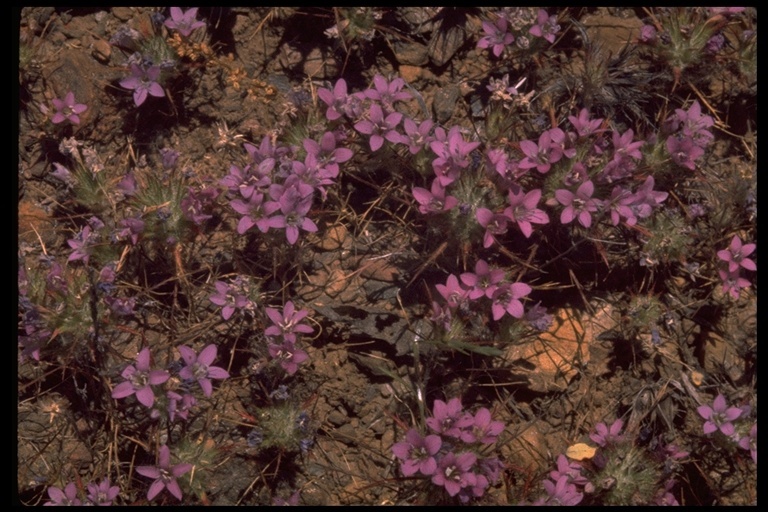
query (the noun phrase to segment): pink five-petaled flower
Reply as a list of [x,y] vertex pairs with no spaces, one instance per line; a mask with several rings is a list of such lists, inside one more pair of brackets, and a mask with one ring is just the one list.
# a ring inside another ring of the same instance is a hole
[[703,148],[695,144],[694,140],[689,137],[683,137],[673,134],[666,139],[666,148],[672,159],[676,164],[691,170],[695,170],[695,161],[699,159],[705,152]]
[[434,125],[433,121],[429,119],[424,120],[418,126],[412,118],[405,117],[403,120],[403,126],[405,134],[401,143],[408,144],[410,154],[416,154],[435,139],[430,133]]
[[377,104],[372,104],[369,109],[369,118],[355,123],[354,128],[359,132],[370,136],[369,142],[371,151],[376,151],[382,147],[385,139],[393,143],[401,143],[405,142],[404,137],[395,130],[404,115],[398,112],[389,113],[385,119],[383,109]]
[[473,418],[473,422],[470,429],[463,431],[461,435],[461,440],[467,443],[473,443],[478,442],[484,444],[491,444],[495,442],[498,436],[504,429],[504,422],[493,420],[490,411],[486,408],[480,408],[475,414]]
[[438,463],[438,467],[432,477],[432,482],[436,485],[444,487],[450,496],[456,496],[464,487],[474,487],[477,482],[477,476],[470,470],[477,460],[477,456],[473,453],[469,452],[462,453],[457,456],[453,452],[449,452],[442,457]]
[[154,403],[154,395],[151,385],[159,385],[165,382],[170,378],[170,374],[163,370],[150,370],[150,348],[146,347],[138,353],[135,366],[131,365],[127,366],[120,375],[126,380],[119,384],[114,388],[111,397],[119,399],[135,394],[139,402],[147,408],[151,408]]
[[191,470],[193,465],[189,463],[181,463],[174,466],[170,466],[170,450],[166,444],[159,449],[158,466],[140,466],[136,467],[136,472],[146,477],[155,479],[148,490],[147,499],[151,501],[165,488],[180,501],[182,498],[182,492],[176,479]]
[[561,475],[556,482],[549,480],[544,480],[542,483],[549,497],[544,501],[537,502],[534,504],[541,504],[573,506],[581,502],[583,498],[583,494],[578,492],[575,484],[571,483],[568,475]]
[[318,96],[328,107],[326,113],[326,117],[330,122],[338,119],[343,116],[348,99],[346,82],[343,78],[338,80],[334,86],[333,91],[325,88],[319,88],[317,92]]
[[543,210],[536,208],[542,193],[541,189],[534,189],[524,194],[521,188],[516,194],[511,189],[508,194],[508,198],[510,206],[504,210],[505,215],[518,224],[518,226],[525,237],[528,238],[532,235],[532,223],[539,224],[545,224],[549,222],[549,217]]
[[538,140],[538,144],[529,140],[524,140],[520,142],[520,149],[526,155],[519,163],[519,169],[525,169],[536,168],[538,172],[543,174],[548,172],[551,168],[551,164],[555,163],[562,159],[563,153],[562,145],[565,139],[565,134],[561,129],[557,128],[549,130],[545,130],[540,136]]
[[737,407],[728,407],[725,398],[721,393],[714,400],[712,406],[706,405],[702,405],[697,408],[697,412],[706,420],[703,427],[703,433],[709,434],[719,430],[725,435],[729,437],[734,434],[735,428],[732,422],[740,417],[742,413],[741,409]]
[[485,230],[483,241],[483,246],[486,248],[490,247],[495,241],[495,236],[506,233],[507,231],[507,225],[510,219],[506,214],[495,213],[488,209],[482,207],[476,209],[476,218],[478,222]]
[[151,66],[145,69],[136,64],[131,64],[131,75],[125,78],[119,82],[121,86],[133,91],[133,99],[137,107],[144,103],[148,94],[157,97],[163,97],[165,94],[163,87],[158,83],[161,71],[160,67],[156,66]]
[[171,18],[166,20],[164,24],[168,28],[177,30],[182,36],[187,37],[196,29],[205,26],[204,22],[196,20],[198,8],[191,8],[186,11],[182,11],[179,7],[171,7],[170,10]]
[[70,482],[64,489],[63,491],[59,488],[51,485],[47,490],[50,500],[43,505],[47,506],[78,506],[82,505],[81,500],[77,498],[77,488],[74,482]]
[[392,448],[393,454],[401,460],[401,471],[405,477],[413,475],[417,472],[427,476],[433,475],[437,468],[437,462],[435,456],[438,452],[442,444],[442,439],[438,436],[433,434],[422,437],[420,433],[415,429],[410,429],[406,434],[404,442],[395,443]]
[[461,282],[471,288],[468,293],[468,298],[474,300],[484,296],[491,298],[499,283],[504,279],[505,273],[502,269],[495,268],[491,269],[485,260],[477,260],[475,267],[475,273],[467,272],[460,275]]
[[590,119],[590,112],[584,107],[579,113],[578,117],[576,116],[569,116],[568,118],[580,138],[586,138],[593,134],[600,133],[600,127],[603,122],[603,118]]
[[209,296],[209,300],[214,304],[222,307],[222,316],[224,320],[229,320],[236,309],[240,309],[247,308],[251,302],[245,295],[235,292],[233,287],[222,281],[216,281],[214,285],[216,289],[216,293]]
[[276,215],[270,218],[269,224],[271,227],[284,228],[286,233],[286,238],[289,244],[293,245],[297,242],[299,235],[299,228],[308,232],[315,232],[318,230],[317,226],[310,218],[306,216],[311,208],[312,202],[312,195],[303,195],[300,186],[292,187],[286,187],[277,201],[280,207],[281,214]]
[[743,244],[739,236],[734,234],[728,249],[717,251],[717,256],[728,264],[728,273],[734,273],[741,267],[753,271],[757,270],[755,262],[751,259],[747,257],[756,249],[755,243]]
[[192,349],[183,345],[178,347],[178,349],[186,365],[186,366],[179,371],[179,376],[185,380],[197,380],[203,391],[205,396],[209,397],[212,393],[212,384],[210,379],[225,379],[229,378],[229,373],[221,367],[211,366],[217,355],[217,348],[215,344],[210,344],[201,351],[199,355]]
[[412,96],[407,92],[400,90],[404,87],[406,83],[404,79],[398,77],[389,82],[383,75],[376,75],[373,79],[374,87],[363,92],[364,96],[369,99],[379,102],[383,106],[385,111],[389,112],[392,111],[394,102],[403,100],[409,100]]
[[620,419],[616,419],[613,424],[609,427],[603,422],[598,423],[595,427],[596,432],[589,435],[590,439],[602,447],[611,444],[615,444],[624,440],[624,435],[619,434],[623,426],[623,421]]
[[492,301],[492,315],[494,320],[499,320],[506,312],[515,318],[522,318],[524,314],[524,309],[522,303],[519,299],[529,294],[533,290],[530,286],[524,283],[518,282],[513,283],[505,283],[498,287],[491,297]]
[[281,345],[271,344],[268,347],[268,351],[271,357],[279,361],[283,369],[290,375],[294,374],[298,369],[298,365],[308,359],[308,354],[304,351],[295,347],[295,343],[291,340],[285,339]]
[[437,213],[448,211],[458,204],[458,200],[454,197],[450,195],[446,196],[446,189],[440,183],[439,179],[435,178],[432,183],[430,191],[420,187],[414,187],[412,190],[414,197],[419,204],[419,210],[422,214]]
[[580,185],[575,194],[569,190],[559,189],[555,191],[555,198],[565,207],[561,214],[561,223],[566,225],[578,217],[579,223],[586,228],[591,227],[591,212],[597,212],[599,203],[598,200],[591,198],[594,191],[594,185],[592,181],[588,180]]
[[104,478],[100,484],[92,483],[87,484],[87,492],[88,490],[87,498],[93,505],[104,506],[110,506],[119,493],[120,489],[119,486],[111,486],[109,478]]
[[539,9],[537,19],[537,24],[532,26],[529,30],[530,34],[538,37],[542,37],[550,43],[554,43],[555,35],[560,31],[560,26],[557,22],[557,16],[553,15],[549,16],[547,12],[543,9]]
[[722,289],[723,293],[729,293],[734,300],[738,300],[740,295],[740,290],[749,287],[751,283],[745,278],[741,277],[739,268],[733,272],[728,272],[727,269],[721,269],[717,271],[723,283],[723,287]]
[[296,310],[292,301],[287,301],[281,314],[277,309],[268,307],[266,309],[266,313],[273,324],[265,329],[265,336],[276,337],[282,336],[283,339],[293,342],[296,342],[296,333],[313,333],[313,327],[300,323],[309,313],[306,309]]
[[507,31],[508,25],[506,18],[500,17],[495,22],[485,21],[482,22],[482,28],[485,34],[477,43],[477,47],[485,49],[491,47],[494,56],[499,57],[506,46],[511,45],[514,41],[514,35]]
[[80,120],[78,115],[84,112],[88,107],[84,104],[80,104],[75,102],[74,92],[70,91],[65,96],[63,100],[55,97],[52,101],[57,111],[53,116],[51,120],[52,123],[57,124],[67,120],[74,124],[79,124]]
[[453,398],[446,403],[441,400],[435,400],[433,407],[433,417],[426,419],[427,426],[435,432],[449,437],[460,438],[463,430],[473,425],[474,421],[473,416],[463,410],[460,398]]
[[352,158],[353,154],[352,150],[342,147],[336,148],[336,138],[333,132],[325,132],[321,138],[320,143],[308,138],[304,139],[303,145],[308,155],[314,155],[319,166],[329,171],[332,176],[338,175],[339,171],[339,164],[347,161]]
[[468,291],[461,286],[458,279],[454,274],[450,274],[448,277],[445,285],[441,284],[437,284],[436,287],[438,291],[446,301],[449,308],[454,309],[458,308],[468,297]]

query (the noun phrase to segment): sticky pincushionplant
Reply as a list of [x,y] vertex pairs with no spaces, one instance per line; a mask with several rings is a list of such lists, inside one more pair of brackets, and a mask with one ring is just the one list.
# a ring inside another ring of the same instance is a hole
[[217,348],[215,344],[210,344],[203,349],[198,356],[193,349],[183,345],[178,347],[186,366],[180,370],[179,375],[182,379],[189,380],[196,380],[203,390],[205,396],[209,397],[212,393],[212,384],[210,379],[225,379],[229,378],[229,373],[222,368],[211,365],[216,358],[217,352]]
[[76,103],[74,93],[70,90],[65,96],[63,100],[55,97],[52,102],[56,110],[51,119],[51,123],[58,124],[66,120],[67,120],[76,125],[80,123],[79,115],[87,110],[87,105],[79,103]]

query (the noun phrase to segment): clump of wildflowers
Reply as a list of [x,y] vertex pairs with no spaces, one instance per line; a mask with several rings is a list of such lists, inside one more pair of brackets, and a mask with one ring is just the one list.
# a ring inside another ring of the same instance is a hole
[[743,243],[738,235],[734,235],[728,248],[717,251],[717,256],[724,264],[718,272],[723,284],[723,293],[728,293],[736,301],[740,296],[740,291],[750,286],[750,281],[741,276],[741,270],[744,269],[753,271],[757,271],[755,261],[748,257],[757,248],[754,243],[743,244]]
[[453,398],[447,402],[436,400],[433,406],[433,414],[425,420],[432,434],[423,435],[414,427],[406,433],[405,440],[394,444],[392,448],[393,454],[401,461],[400,468],[405,476],[413,476],[418,474],[429,479],[435,485],[444,489],[450,497],[457,497],[463,502],[482,496],[490,485],[498,481],[501,463],[497,458],[485,455],[484,446],[494,444],[505,427],[503,422],[493,420],[490,411],[483,407],[474,414],[464,411],[459,398]]

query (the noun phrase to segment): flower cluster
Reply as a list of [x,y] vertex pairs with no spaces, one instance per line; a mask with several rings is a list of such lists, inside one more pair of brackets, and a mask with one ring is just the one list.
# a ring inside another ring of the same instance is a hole
[[111,485],[109,478],[104,478],[100,483],[92,482],[87,483],[85,487],[87,491],[84,501],[78,498],[78,488],[74,482],[70,482],[62,489],[55,486],[48,487],[47,492],[50,500],[43,505],[48,506],[111,506],[113,501],[117,498],[120,492],[120,487]]
[[[184,383],[177,389],[166,388],[159,390],[159,386],[166,383],[172,376],[167,370],[152,369],[150,348],[146,347],[138,353],[135,365],[129,365],[120,373],[124,381],[115,386],[112,392],[112,398],[120,399],[135,395],[140,404],[151,410],[149,415],[155,419],[164,413],[172,422],[178,419],[187,420],[190,409],[197,404],[197,398],[190,392],[184,391],[189,389],[189,384],[197,382],[206,397],[211,396],[213,390],[211,379],[229,379],[229,373],[222,368],[212,365],[217,356],[217,346],[210,344],[202,349],[198,355],[192,348],[183,345],[178,347],[182,363],[170,365],[178,368],[178,376]],[[159,391],[160,397],[155,395]],[[176,391],[182,391],[183,395]],[[159,398],[159,404],[155,403]]]
[[[492,268],[483,260],[478,260],[475,267],[475,272],[465,272],[458,277],[453,274],[449,275],[445,284],[436,284],[437,290],[446,302],[448,309],[442,313],[447,316],[445,320],[449,323],[454,312],[466,310],[470,302],[485,298],[491,301],[491,314],[494,320],[498,321],[506,314],[519,319],[523,317],[524,309],[521,300],[533,290],[529,285],[521,282],[511,282],[505,281],[505,274],[503,270],[496,268]],[[438,303],[432,307],[437,311],[442,311]]]
[[743,449],[748,450],[753,461],[757,464],[757,421],[750,424],[748,420],[752,407],[747,405],[741,407],[729,406],[723,394],[718,394],[711,405],[705,404],[698,407],[697,412],[704,419],[703,432],[708,435],[718,432]]
[[500,57],[506,48],[515,43],[518,48],[528,50],[535,39],[540,38],[552,44],[561,27],[557,22],[557,16],[550,16],[545,9],[527,8],[509,8],[498,12],[494,21],[487,20],[482,22],[483,36],[478,40],[477,47],[483,49],[490,49],[495,57]]
[[665,121],[665,129],[672,133],[666,138],[666,148],[672,160],[678,165],[695,171],[697,161],[703,156],[706,148],[712,141],[714,137],[709,128],[713,127],[714,121],[711,116],[702,114],[700,105],[698,101],[694,101],[687,111],[682,109],[676,109],[674,114]]
[[230,198],[230,206],[240,217],[236,231],[242,235],[255,226],[261,233],[266,233],[272,229],[284,229],[287,242],[293,246],[299,239],[300,231],[317,232],[317,225],[307,216],[313,204],[313,195],[316,190],[322,198],[326,198],[326,187],[333,185],[340,172],[340,165],[353,157],[352,151],[346,148],[337,147],[337,132],[324,132],[319,142],[312,139],[305,139],[302,144],[306,154],[303,160],[298,159],[299,148],[293,146],[273,145],[269,137],[265,137],[258,148],[250,144],[244,144],[250,162],[242,168],[232,164],[228,175],[219,182],[225,187]]
[[728,293],[735,301],[740,297],[740,290],[750,287],[750,281],[741,276],[741,270],[744,269],[752,271],[756,271],[756,264],[749,256],[753,253],[757,246],[753,243],[744,244],[738,235],[734,235],[727,249],[720,250],[716,253],[722,264],[718,272],[723,284],[723,293]]
[[425,436],[413,427],[406,433],[405,440],[394,444],[392,448],[393,453],[401,462],[401,470],[405,476],[420,475],[431,478],[432,483],[443,488],[451,497],[458,496],[463,503],[473,498],[482,496],[491,484],[497,482],[503,465],[498,459],[483,456],[481,452],[483,448],[496,442],[504,427],[504,422],[493,420],[490,411],[485,408],[478,409],[474,414],[464,411],[459,398],[453,398],[446,403],[441,400],[435,400],[433,407],[433,415],[426,420],[427,426],[432,433]]
[[298,365],[307,360],[309,356],[306,352],[296,347],[297,339],[297,333],[313,333],[312,327],[300,322],[310,314],[306,309],[296,310],[292,300],[285,303],[282,313],[275,308],[266,307],[266,313],[272,323],[264,331],[269,340],[268,351],[271,357],[279,362],[282,368],[290,375],[294,374],[298,369]]

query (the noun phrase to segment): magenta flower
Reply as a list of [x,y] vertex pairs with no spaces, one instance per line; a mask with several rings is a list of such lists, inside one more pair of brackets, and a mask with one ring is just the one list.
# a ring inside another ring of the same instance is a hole
[[186,11],[182,11],[179,7],[171,7],[170,12],[171,18],[166,20],[164,24],[168,28],[177,30],[183,37],[188,37],[194,30],[205,26],[204,22],[196,20],[198,8],[191,8]]
[[420,187],[414,187],[412,190],[414,197],[419,204],[419,210],[422,214],[435,213],[439,213],[450,210],[458,204],[458,200],[454,197],[450,195],[446,196],[446,189],[440,183],[439,179],[435,178],[432,183],[430,192]]
[[52,101],[57,111],[53,116],[51,120],[52,123],[57,124],[67,120],[76,125],[80,123],[80,119],[78,115],[84,112],[88,107],[84,104],[80,104],[75,102],[74,92],[70,91],[65,96],[63,100],[55,98]]
[[306,216],[311,208],[312,202],[312,195],[303,196],[300,187],[286,187],[283,193],[279,198],[278,202],[280,207],[281,214],[276,215],[270,219],[269,224],[271,227],[284,228],[286,233],[286,238],[289,244],[293,245],[297,242],[299,235],[299,229],[309,232],[315,232],[318,230],[317,226],[310,218]]
[[740,290],[750,287],[750,281],[740,276],[740,272],[738,268],[735,272],[729,272],[725,269],[721,269],[717,271],[723,283],[723,287],[722,289],[723,293],[729,293],[734,300],[738,300],[740,296]]
[[151,386],[163,384],[170,378],[170,374],[166,371],[162,370],[150,370],[150,347],[146,347],[138,353],[135,366],[131,365],[127,366],[120,375],[126,380],[119,384],[114,388],[111,397],[118,399],[124,398],[134,394],[140,403],[149,409],[153,406],[155,397]]
[[666,148],[672,159],[676,164],[691,170],[695,170],[695,161],[699,159],[704,153],[704,149],[696,144],[691,137],[681,137],[677,135],[670,135],[666,141]]
[[596,432],[589,435],[590,439],[602,447],[604,447],[610,444],[614,444],[619,443],[624,440],[624,435],[620,434],[621,430],[623,427],[623,420],[618,419],[608,428],[605,423],[601,422],[595,426]]
[[446,301],[449,308],[455,309],[465,302],[468,296],[468,291],[461,286],[458,279],[455,275],[451,274],[448,277],[445,285],[441,284],[437,284],[436,287],[438,291]]
[[519,299],[529,294],[533,290],[530,286],[524,283],[518,282],[513,283],[506,283],[498,287],[491,297],[492,301],[492,313],[493,319],[497,321],[506,313],[510,314],[514,318],[522,318],[524,314],[524,309],[522,303]]
[[432,162],[433,170],[440,181],[441,186],[446,186],[457,179],[462,169],[467,168],[470,163],[469,154],[480,145],[480,142],[469,142],[465,141],[459,127],[454,125],[449,131],[444,140],[437,136],[445,132],[441,129],[435,131],[436,136],[435,140],[430,143],[430,147],[437,156]]
[[576,130],[577,133],[580,138],[586,138],[590,136],[601,132],[600,127],[603,122],[603,118],[594,119],[590,119],[590,112],[584,107],[579,113],[578,117],[574,116],[568,116],[569,121]]
[[298,364],[301,364],[309,358],[308,354],[304,351],[295,347],[295,343],[291,340],[285,339],[281,345],[271,344],[268,347],[268,351],[271,357],[279,361],[283,369],[290,375],[294,374],[298,369]]
[[163,445],[159,450],[158,464],[155,466],[136,466],[136,472],[146,477],[155,479],[148,490],[147,499],[151,501],[165,488],[180,501],[182,498],[182,492],[176,479],[182,475],[190,471],[194,466],[189,463],[181,463],[174,466],[170,466],[170,450],[167,445]]
[[342,147],[336,148],[336,138],[332,132],[325,132],[321,138],[320,143],[308,138],[303,140],[303,144],[308,156],[313,155],[317,160],[317,164],[321,167],[327,169],[333,176],[338,175],[339,171],[339,164],[347,161],[351,159],[353,155],[352,150]]
[[477,476],[470,470],[477,460],[477,456],[473,453],[469,452],[461,453],[458,456],[451,452],[444,455],[438,463],[438,467],[432,477],[432,482],[436,485],[444,487],[450,496],[456,496],[463,488],[476,486],[477,481]]
[[67,261],[83,260],[84,264],[88,264],[89,259],[92,249],[91,238],[92,230],[90,226],[86,225],[81,230],[73,239],[67,240],[67,243],[73,250]]
[[47,490],[50,500],[43,505],[47,506],[78,506],[82,505],[81,500],[77,498],[77,488],[74,482],[70,482],[63,491],[59,488],[51,485]]
[[304,309],[296,310],[292,301],[287,301],[281,314],[277,309],[268,307],[266,309],[266,313],[273,325],[266,328],[264,332],[266,336],[275,337],[279,337],[292,342],[296,342],[296,333],[312,333],[314,328],[301,322],[304,318],[308,316],[309,312]]
[[405,142],[404,137],[395,130],[403,117],[401,113],[397,112],[389,113],[385,119],[383,109],[377,104],[372,104],[369,109],[369,118],[362,120],[354,124],[355,129],[359,132],[370,136],[369,142],[371,151],[376,151],[382,147],[385,139],[393,143],[401,143]]
[[446,403],[441,400],[435,400],[433,407],[433,417],[427,418],[426,421],[428,427],[438,434],[444,435],[450,437],[460,438],[463,430],[473,425],[474,420],[473,416],[463,410],[460,398],[453,398]]
[[250,300],[243,294],[238,292],[228,284],[222,281],[216,281],[214,285],[217,292],[209,296],[209,300],[214,304],[222,307],[222,316],[224,320],[228,320],[233,314],[236,309],[249,309],[252,304]]
[[538,143],[528,140],[524,140],[520,142],[520,149],[526,155],[519,163],[519,167],[522,169],[536,168],[538,172],[543,174],[548,172],[553,164],[562,159],[563,155],[563,146],[565,135],[563,131],[558,128],[546,130],[539,136]]
[[491,298],[493,294],[498,287],[497,285],[504,279],[505,273],[502,269],[495,268],[491,269],[487,263],[483,260],[477,260],[475,267],[475,273],[468,272],[463,273],[459,276],[462,283],[471,288],[468,293],[468,298],[474,300],[484,296]]
[[197,400],[193,395],[188,393],[182,396],[173,391],[169,390],[166,394],[168,401],[167,411],[168,411],[169,420],[173,422],[177,416],[183,420],[187,420],[191,408],[197,404]]
[[622,217],[626,219],[627,225],[632,226],[637,223],[637,218],[633,210],[630,206],[633,202],[634,198],[633,194],[629,191],[620,186],[615,186],[612,191],[610,198],[606,201],[605,206],[610,213],[611,221],[614,226],[618,225]]
[[753,243],[743,244],[738,235],[734,235],[727,250],[718,250],[717,256],[728,264],[728,273],[734,273],[741,267],[749,270],[756,271],[756,265],[754,261],[747,257],[754,252],[756,245]]
[[750,451],[750,455],[754,463],[757,464],[757,421],[752,426],[750,430],[748,435],[743,437],[739,440],[738,445],[742,448]]
[[88,492],[87,497],[90,502],[94,505],[101,506],[110,506],[112,502],[118,495],[120,491],[119,486],[111,486],[109,478],[104,478],[101,483],[97,484],[93,483],[89,483],[86,488]]
[[547,12],[543,9],[539,9],[537,19],[537,24],[528,29],[530,34],[538,37],[542,37],[550,43],[554,43],[555,35],[560,31],[560,26],[557,22],[557,16],[553,15],[549,16]]
[[480,408],[475,414],[473,418],[473,422],[470,429],[463,431],[461,435],[461,440],[467,443],[473,443],[478,442],[484,444],[490,444],[495,443],[500,433],[504,430],[504,422],[492,420],[490,411],[486,408]]
[[410,429],[406,434],[404,442],[395,443],[392,448],[393,454],[401,460],[401,470],[404,476],[411,476],[418,472],[424,475],[429,476],[434,474],[437,468],[437,463],[435,457],[439,450],[442,444],[441,438],[436,435],[429,435],[422,437],[420,433],[415,429]]
[[319,88],[317,92],[318,96],[328,107],[326,114],[326,118],[330,121],[335,121],[343,116],[348,100],[346,80],[342,79],[337,80],[332,92],[325,88]]
[[591,485],[588,479],[581,472],[583,468],[578,462],[569,462],[567,457],[561,453],[557,459],[557,470],[550,471],[550,478],[556,482],[563,476],[567,476],[569,482],[581,486]]
[[213,344],[209,344],[197,355],[193,349],[183,345],[178,347],[179,352],[187,365],[179,371],[179,376],[185,380],[197,380],[203,391],[206,397],[211,396],[212,392],[212,384],[210,379],[225,379],[229,378],[228,372],[222,368],[211,365],[216,358],[217,352],[217,347]]
[[506,46],[511,45],[514,41],[514,37],[511,33],[507,31],[508,23],[505,18],[501,17],[493,23],[486,21],[482,21],[482,28],[485,34],[477,43],[477,47],[485,49],[491,47],[494,56],[499,57]]
[[714,400],[712,406],[706,405],[702,405],[697,408],[697,412],[706,420],[703,427],[704,434],[709,434],[719,430],[725,435],[729,437],[735,433],[735,428],[732,422],[740,417],[742,413],[742,409],[735,407],[728,407],[725,398],[721,393]]
[[417,126],[413,119],[406,117],[403,120],[403,126],[405,133],[403,143],[408,145],[410,154],[416,154],[427,145],[434,140],[430,133],[434,125],[433,121],[429,119],[423,121]]
[[136,106],[143,104],[149,94],[156,97],[163,97],[165,94],[163,87],[158,83],[161,71],[160,67],[156,66],[152,66],[147,69],[145,69],[136,64],[131,64],[131,75],[119,82],[121,86],[133,91],[133,98]]
[[586,228],[591,227],[591,213],[598,211],[599,200],[593,199],[594,185],[592,181],[588,180],[580,185],[575,194],[565,189],[559,189],[555,191],[555,198],[565,207],[561,214],[561,224],[567,224],[577,218],[580,224]]
[[574,506],[581,502],[583,498],[583,494],[578,492],[575,484],[570,483],[568,475],[563,475],[555,482],[546,479],[542,483],[548,495],[545,501],[534,503],[537,504],[560,505],[567,506]]
[[407,100],[411,98],[411,94],[401,90],[405,85],[405,81],[401,78],[395,78],[391,81],[387,81],[385,77],[381,75],[376,75],[373,79],[374,88],[364,91],[365,98],[380,102],[387,112],[392,111],[393,106],[396,101]]
[[242,216],[239,221],[237,227],[238,234],[245,234],[251,227],[256,226],[262,233],[266,233],[271,227],[280,227],[282,223],[269,216],[280,209],[280,203],[273,201],[264,201],[265,197],[263,193],[253,193],[244,201],[240,199],[235,199],[230,202],[230,206],[238,213]]
[[544,224],[549,223],[549,217],[543,210],[536,208],[542,193],[541,189],[535,189],[523,194],[522,189],[518,189],[518,192],[509,191],[508,198],[510,205],[504,212],[509,219],[517,223],[521,231],[526,238],[530,237],[532,233],[532,223],[539,224]]
[[476,218],[478,222],[485,230],[483,241],[483,246],[486,248],[490,247],[494,242],[497,234],[498,236],[507,232],[507,225],[510,219],[506,214],[497,214],[486,208],[481,208],[476,209]]

